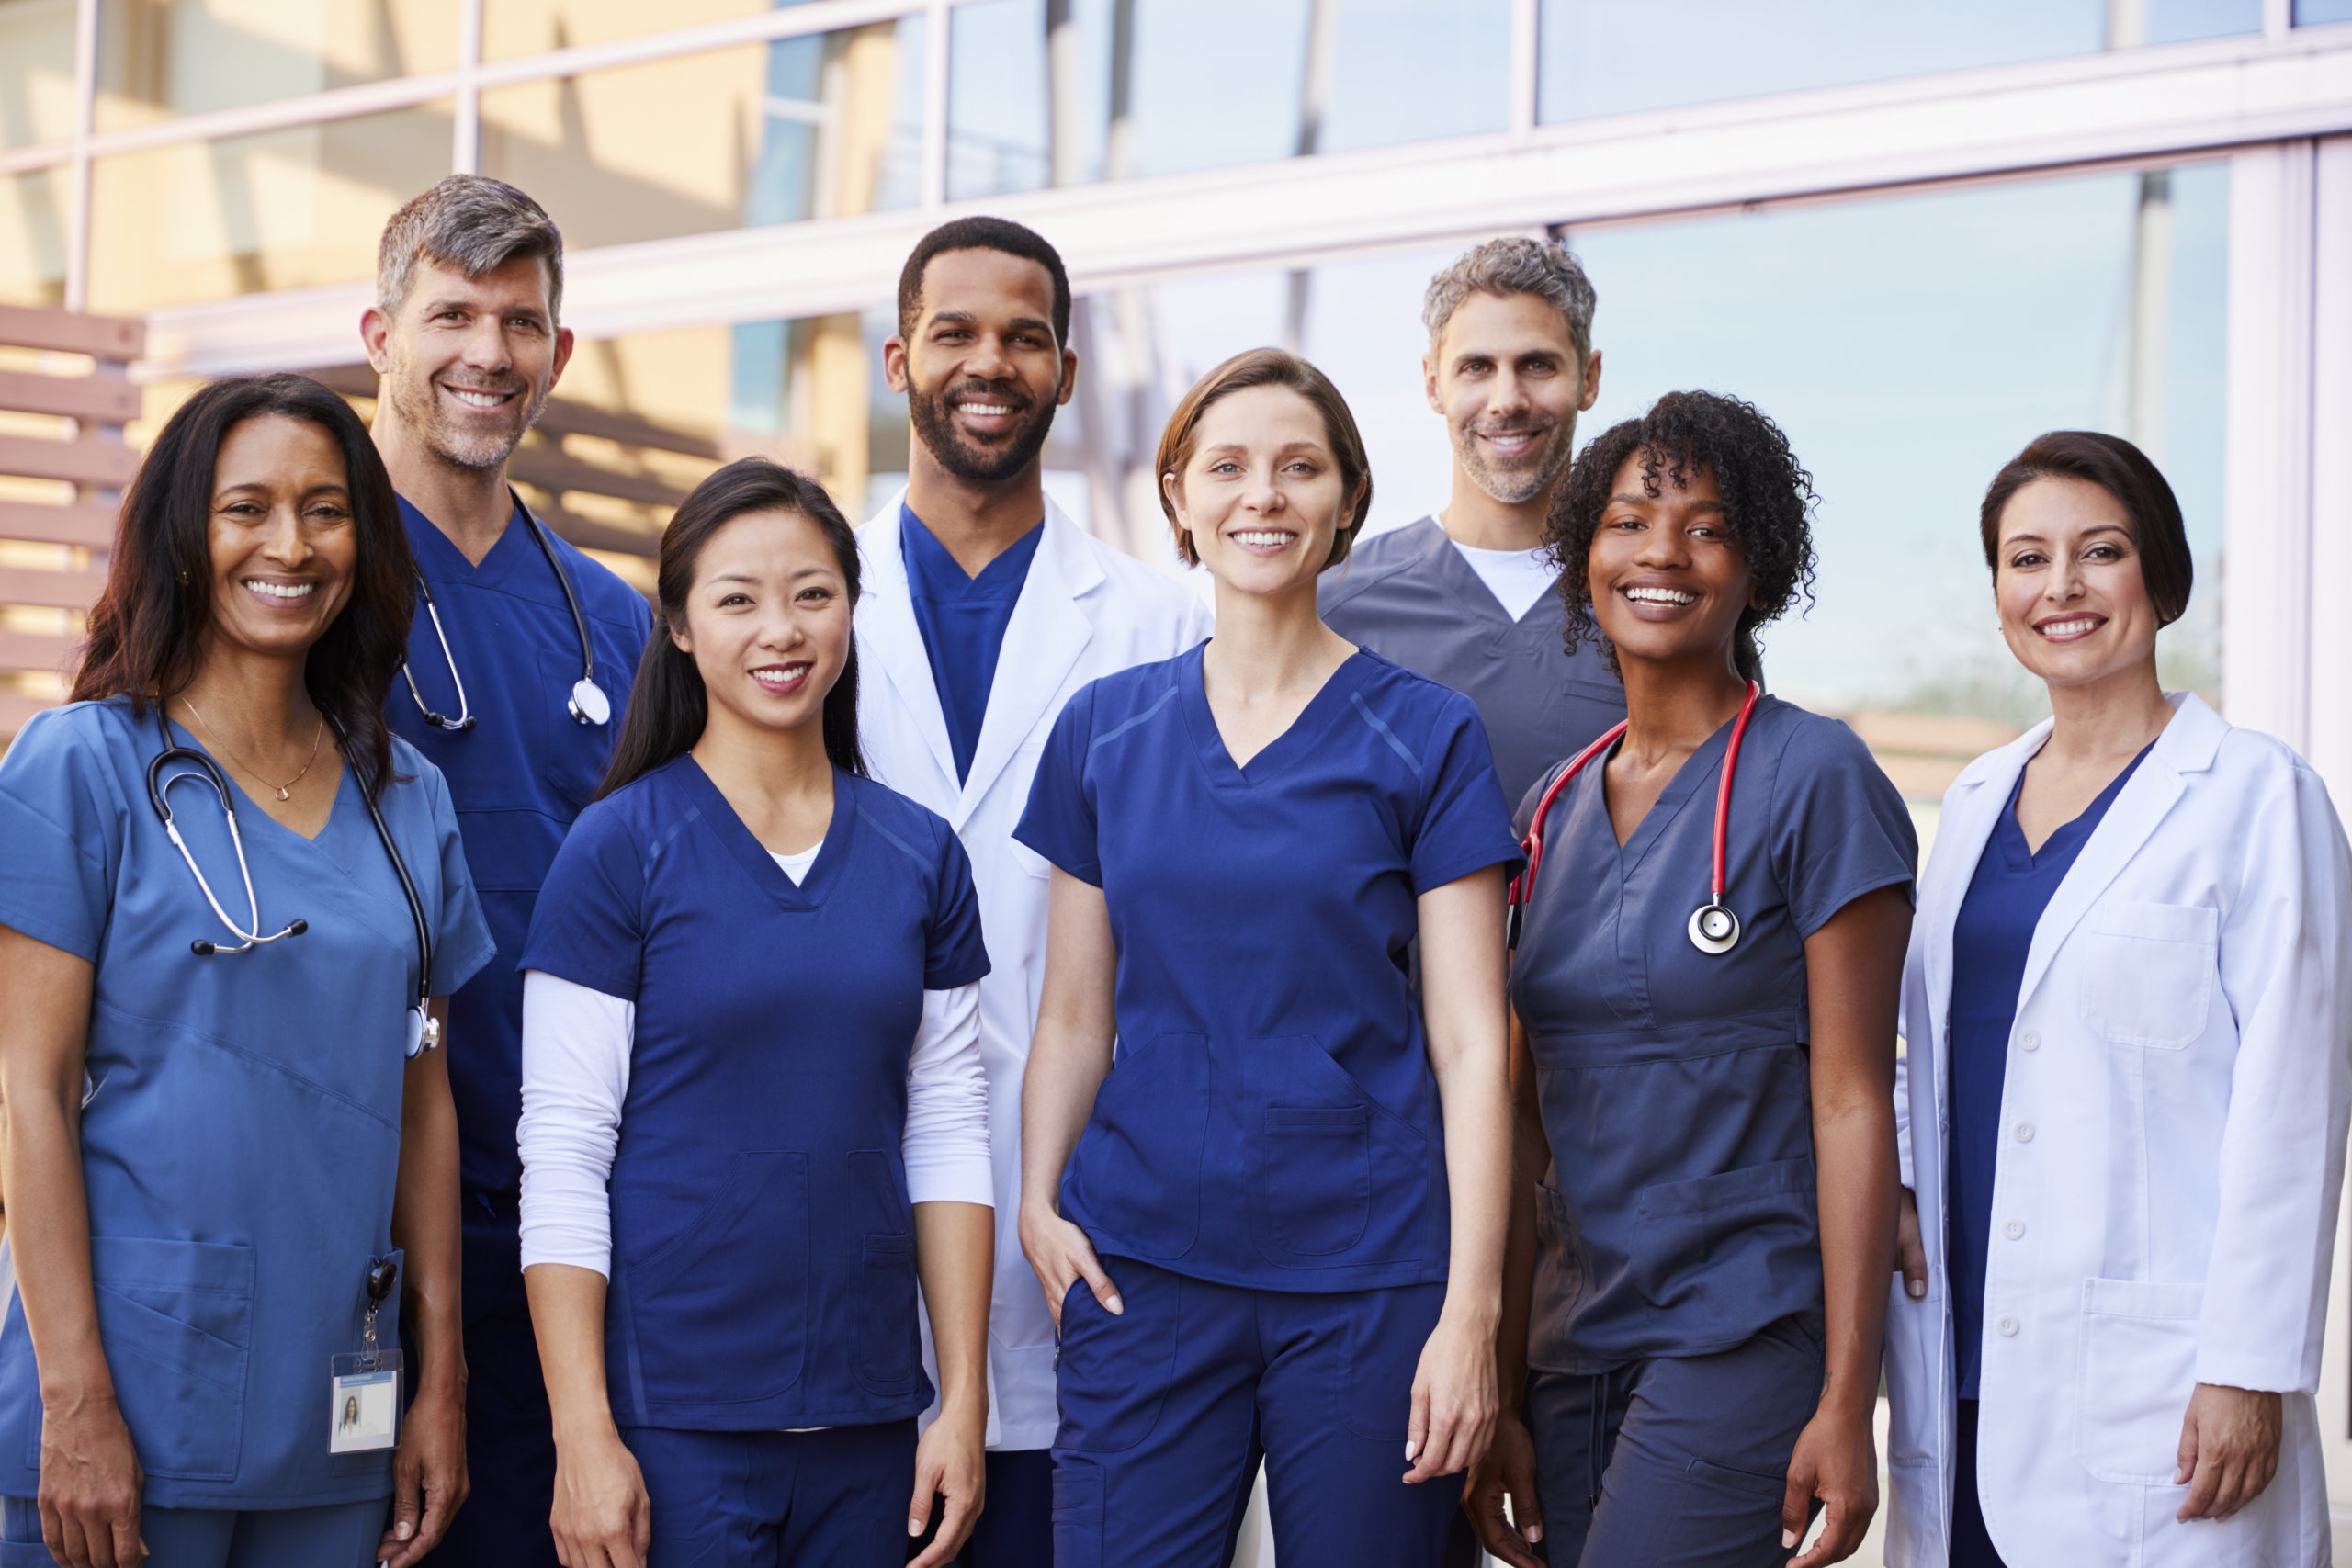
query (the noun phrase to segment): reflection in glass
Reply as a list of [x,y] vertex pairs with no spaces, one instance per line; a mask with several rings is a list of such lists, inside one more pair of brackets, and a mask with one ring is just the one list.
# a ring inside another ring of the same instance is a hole
[[0,180],[0,303],[52,307],[63,303],[67,227],[70,220],[71,186],[69,170],[62,165],[17,175]]
[[2084,53],[2121,47],[2261,31],[2262,0],[1974,0],[1960,6],[1939,0],[1791,0],[1767,6],[1742,0],[1542,0],[1540,114],[1547,122]]
[[483,59],[492,61],[511,59],[560,49],[603,43],[658,32],[763,14],[804,0],[666,0],[656,6],[639,0],[483,0]]
[[232,108],[348,85],[452,68],[458,51],[458,0],[132,0],[101,5],[96,123],[102,132],[184,114]]
[[2299,26],[2352,20],[2352,0],[2293,0],[2293,22]]
[[481,97],[481,169],[532,193],[554,216],[571,247],[583,248],[912,206],[918,197],[923,20],[919,17],[820,35],[752,45],[487,92]]
[[73,135],[74,114],[75,6],[72,0],[0,0],[0,150],[67,140]]
[[89,299],[94,311],[127,313],[249,293],[371,278],[382,226],[398,207],[448,172],[453,107],[446,101],[419,108],[202,143],[189,143],[99,158],[94,167]]

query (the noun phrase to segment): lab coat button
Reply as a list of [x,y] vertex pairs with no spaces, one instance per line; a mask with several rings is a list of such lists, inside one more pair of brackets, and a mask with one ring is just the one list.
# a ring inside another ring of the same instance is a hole
[[2027,1031],[2020,1033],[2018,1043],[2023,1051],[2030,1052],[2037,1051],[2041,1043],[2037,1032]]
[[2020,1238],[2024,1233],[2024,1227],[2021,1223],[2013,1220],[2005,1224],[2003,1233],[2007,1238],[2013,1240]]
[[2034,1136],[2034,1128],[2030,1122],[2020,1122],[2014,1127],[2014,1136],[2019,1143],[2030,1143]]
[[2013,1337],[2018,1333],[2019,1325],[2014,1317],[2004,1316],[1998,1320],[1996,1326],[1999,1334],[2006,1337]]

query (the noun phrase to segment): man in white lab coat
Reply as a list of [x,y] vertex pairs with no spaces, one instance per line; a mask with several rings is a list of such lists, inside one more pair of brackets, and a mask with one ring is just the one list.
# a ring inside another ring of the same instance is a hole
[[1060,257],[1040,235],[1005,220],[969,217],[936,229],[915,247],[899,279],[897,332],[883,348],[888,384],[908,395],[911,431],[909,489],[860,530],[865,576],[855,620],[861,667],[860,728],[867,762],[880,781],[942,814],[958,832],[971,860],[992,972],[981,984],[981,1038],[989,1088],[997,1243],[989,1337],[987,1507],[963,1561],[972,1568],[1031,1568],[1051,1561],[1049,1450],[1057,1427],[1053,1318],[1017,1239],[1021,1088],[1044,971],[1048,864],[1012,839],[1047,734],[1067,700],[1095,677],[1182,652],[1210,633],[1202,602],[1172,577],[1089,537],[1044,495],[1041,456],[1056,409],[1070,400],[1080,366],[1067,344],[1071,296]]

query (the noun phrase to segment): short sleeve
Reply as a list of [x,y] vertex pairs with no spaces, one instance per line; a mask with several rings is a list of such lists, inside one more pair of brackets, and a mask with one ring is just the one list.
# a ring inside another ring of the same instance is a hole
[[644,910],[645,878],[637,843],[621,814],[601,801],[582,813],[556,855],[537,898],[534,914],[518,968],[539,971],[623,1000],[636,1001],[639,991],[645,935]]
[[1026,807],[1012,838],[1064,871],[1099,887],[1102,883],[1095,809],[1088,792],[1085,768],[1091,744],[1095,686],[1091,684],[1073,696],[1055,722],[1040,759]]
[[40,713],[23,729],[0,761],[0,925],[96,964],[109,919],[115,865],[119,862],[122,822],[104,756],[68,710]]
[[1807,939],[1854,899],[1883,886],[1903,886],[1907,896],[1917,872],[1917,838],[1905,803],[1857,736],[1841,722],[1813,718],[1795,728],[1776,769],[1771,806],[1770,847],[1773,869],[1801,937]]
[[445,778],[430,763],[416,760],[421,773],[430,784],[432,824],[439,859],[441,897],[433,951],[433,972],[429,995],[451,996],[495,957],[496,941],[490,931],[465,855],[460,832]]
[[1492,865],[1504,864],[1507,875],[1515,876],[1522,863],[1521,846],[1513,832],[1483,725],[1469,700],[1452,694],[1439,723],[1432,728],[1430,747],[1422,766],[1426,792],[1420,818],[1410,848],[1410,869],[1417,896]]
[[936,824],[943,841],[933,911],[929,921],[924,987],[928,991],[950,990],[977,982],[990,972],[968,857],[959,839],[943,820]]

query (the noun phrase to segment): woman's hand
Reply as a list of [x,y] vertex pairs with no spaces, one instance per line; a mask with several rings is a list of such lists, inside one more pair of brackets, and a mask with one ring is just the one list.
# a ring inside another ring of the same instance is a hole
[[1409,1484],[1461,1472],[1485,1455],[1492,1439],[1498,1402],[1495,1360],[1495,1323],[1491,1314],[1476,1319],[1448,1307],[1423,1348],[1412,1386],[1410,1414],[1405,1456],[1410,1467],[1402,1479]]
[[[1534,1455],[1531,1437],[1521,1418],[1507,1413],[1497,1416],[1487,1453],[1473,1461],[1463,1504],[1481,1544],[1488,1553],[1516,1568],[1546,1568],[1532,1549],[1543,1540],[1541,1507],[1535,1486]],[[1504,1498],[1510,1499],[1510,1515],[1505,1517]]]
[[427,1389],[421,1393],[406,1413],[393,1464],[394,1503],[393,1523],[379,1543],[376,1560],[386,1568],[408,1568],[436,1546],[469,1492],[463,1398],[447,1389]]
[[2189,1485],[2189,1494],[2176,1516],[2178,1520],[2227,1519],[2258,1497],[2276,1475],[2281,1441],[2281,1394],[2202,1383],[2196,1385],[2185,1416],[2174,1483]]
[[1928,1292],[1928,1277],[1920,1222],[1915,1196],[1911,1189],[1905,1187],[1898,1190],[1896,1256],[1897,1267],[1904,1280],[1906,1294],[1914,1301],[1924,1299]]
[[608,1422],[600,1430],[560,1435],[551,1527],[562,1568],[642,1568],[650,1544],[650,1506],[638,1461]]
[[127,1426],[111,1393],[44,1398],[38,1493],[43,1540],[54,1561],[67,1568],[138,1568],[147,1555],[139,1527],[143,1477]]
[[1114,1315],[1123,1314],[1125,1305],[1082,1228],[1035,1202],[1023,1204],[1017,1226],[1023,1249],[1045,1292],[1058,1333],[1061,1307],[1073,1280],[1083,1277],[1098,1303]]
[[919,1537],[927,1526],[934,1495],[944,1499],[940,1526],[933,1540],[908,1568],[941,1568],[957,1554],[971,1533],[985,1501],[985,1414],[944,1410],[923,1434],[917,1449],[915,1482],[908,1522],[910,1539]]
[[1806,1533],[1812,1502],[1817,1497],[1824,1505],[1825,1527],[1812,1548],[1790,1560],[1789,1568],[1814,1568],[1845,1560],[1858,1549],[1879,1506],[1872,1406],[1865,1404],[1859,1410],[1835,1409],[1826,1401],[1798,1438],[1792,1456],[1784,1495],[1782,1546],[1793,1550]]

